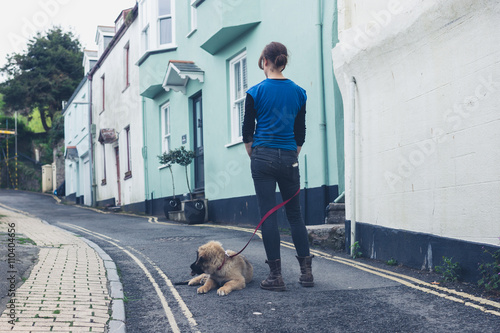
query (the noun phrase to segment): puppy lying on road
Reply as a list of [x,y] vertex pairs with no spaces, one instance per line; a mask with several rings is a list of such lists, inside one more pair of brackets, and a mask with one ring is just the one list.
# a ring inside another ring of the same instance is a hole
[[199,247],[196,261],[191,265],[192,275],[202,274],[188,281],[188,286],[204,284],[196,290],[200,295],[220,286],[216,293],[220,296],[227,295],[234,290],[241,290],[252,280],[253,274],[253,267],[247,259],[241,254],[231,258],[229,256],[237,253],[228,249],[227,255],[220,242],[215,241],[211,241]]

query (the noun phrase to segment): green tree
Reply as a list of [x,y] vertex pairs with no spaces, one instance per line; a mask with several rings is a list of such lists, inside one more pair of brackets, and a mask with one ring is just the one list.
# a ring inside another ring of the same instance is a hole
[[28,117],[36,107],[40,112],[40,118],[44,129],[47,133],[50,128],[50,124],[57,112],[61,110],[63,100],[69,99],[83,76],[82,60],[83,56],[80,43],[71,32],[64,32],[60,27],[53,27],[45,34],[38,33],[28,44],[24,54],[12,54],[7,57],[7,64],[0,71],[7,79],[0,87],[0,91],[3,95],[4,110],[10,113],[17,111]]
[[4,95],[0,94],[0,115],[3,115],[4,113],[3,109],[4,107],[5,102],[3,100],[3,96]]

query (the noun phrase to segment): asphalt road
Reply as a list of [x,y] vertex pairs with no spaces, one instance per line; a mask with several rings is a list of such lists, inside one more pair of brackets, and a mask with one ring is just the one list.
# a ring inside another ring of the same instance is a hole
[[401,276],[353,261],[341,254],[330,255],[318,251],[312,265],[316,284],[315,288],[303,288],[297,283],[299,270],[294,251],[284,242],[282,249],[283,275],[288,289],[284,292],[271,292],[259,289],[259,284],[268,274],[262,241],[256,236],[243,253],[254,266],[254,280],[243,290],[234,292],[227,296],[218,296],[215,291],[202,295],[196,294],[196,287],[172,285],[190,278],[190,264],[195,260],[197,247],[211,240],[219,240],[226,249],[238,250],[244,246],[251,234],[242,230],[213,225],[190,226],[151,218],[99,212],[75,206],[59,204],[51,196],[15,191],[0,191],[0,204],[20,210],[93,241],[109,254],[116,264],[124,289],[127,332],[205,332],[451,332],[500,332],[500,307],[441,289]]

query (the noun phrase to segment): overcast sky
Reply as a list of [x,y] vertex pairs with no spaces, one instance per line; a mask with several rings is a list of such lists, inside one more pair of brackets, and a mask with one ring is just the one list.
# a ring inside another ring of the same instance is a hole
[[114,25],[114,21],[123,9],[135,6],[136,0],[2,0],[3,7],[0,11],[0,67],[4,67],[7,54],[20,53],[26,48],[27,41],[33,36],[36,31],[45,31],[54,25],[60,25],[64,31],[72,31],[79,39],[83,47],[87,49],[96,50],[95,37],[97,25]]

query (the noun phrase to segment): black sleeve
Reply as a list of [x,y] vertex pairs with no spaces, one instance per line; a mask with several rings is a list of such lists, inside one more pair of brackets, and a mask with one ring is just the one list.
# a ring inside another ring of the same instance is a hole
[[254,105],[254,101],[251,95],[246,94],[245,105],[245,112],[243,121],[242,132],[243,142],[248,143],[253,141],[253,136],[255,131],[255,127],[256,111]]
[[305,140],[306,128],[305,121],[306,111],[306,107],[305,102],[304,104],[299,111],[295,119],[294,127],[294,131],[295,139],[297,146],[301,146],[304,144]]

